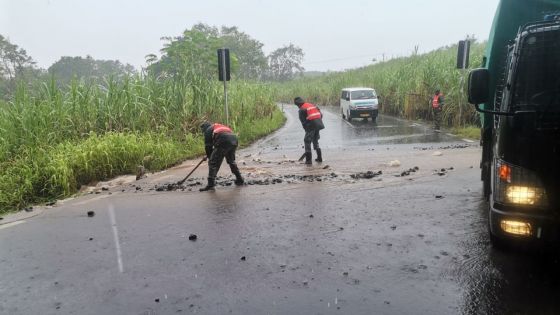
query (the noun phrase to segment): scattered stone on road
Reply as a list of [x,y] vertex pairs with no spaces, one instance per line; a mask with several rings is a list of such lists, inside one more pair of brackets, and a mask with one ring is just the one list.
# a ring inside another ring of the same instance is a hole
[[353,174],[351,174],[350,177],[354,179],[369,179],[373,178],[382,174],[382,171],[372,172],[374,171],[366,171],[368,172],[364,172]]
[[393,160],[389,162],[388,161],[388,166],[395,167],[397,167],[401,165],[400,161],[398,160]]
[[190,234],[188,238],[190,241],[196,241],[197,239],[197,235],[195,234]]
[[93,211],[88,211],[87,214],[88,217],[93,217],[95,214],[95,212]]

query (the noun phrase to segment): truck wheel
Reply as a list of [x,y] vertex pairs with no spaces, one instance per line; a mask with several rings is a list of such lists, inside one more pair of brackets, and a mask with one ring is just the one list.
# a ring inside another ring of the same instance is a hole
[[346,116],[347,121],[351,122],[352,120],[351,113],[349,110],[347,113],[347,118]]
[[377,116],[372,116],[371,121],[372,119],[372,123],[376,123]]
[[346,118],[344,114],[344,110],[342,108],[341,110],[341,115],[342,119],[345,119]]

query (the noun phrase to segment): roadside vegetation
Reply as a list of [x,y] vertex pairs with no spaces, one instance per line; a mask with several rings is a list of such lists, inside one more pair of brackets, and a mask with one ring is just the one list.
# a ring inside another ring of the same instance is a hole
[[480,139],[481,133],[480,135],[481,131],[480,127],[474,126],[465,126],[463,127],[451,128],[453,134],[461,138],[472,139]]
[[[443,125],[450,128],[479,127],[479,116],[471,105],[467,103],[466,88],[467,71],[456,69],[457,44],[423,54],[414,53],[408,57],[397,58],[358,69],[331,73],[316,77],[297,79],[277,86],[282,100],[290,102],[296,94],[319,104],[339,106],[340,89],[347,87],[362,86],[375,88],[379,96],[381,104],[380,113],[392,115],[414,120],[432,120],[431,104],[431,98],[435,90],[439,89],[444,93],[446,101],[443,112]],[[475,43],[471,44],[470,67],[475,68],[481,65],[485,43]]]
[[[242,147],[282,126],[285,119],[275,104],[275,91],[270,84],[261,83],[244,77],[266,75],[267,58],[252,69],[247,54],[253,53],[257,57],[262,45],[234,28],[227,28],[224,34],[218,33],[216,28],[199,25],[175,38],[168,38],[160,57],[147,55],[148,67],[140,75],[118,62],[96,61],[91,58],[63,58],[47,71],[35,68],[34,63],[24,50],[1,38],[0,55],[4,62],[0,68],[0,171],[0,213],[69,196],[77,192],[82,186],[123,174],[133,174],[141,164],[148,171],[159,170],[203,153],[203,144],[198,125],[205,120],[226,122],[223,103],[223,84],[218,81],[215,67],[216,49],[227,39],[232,42],[239,38],[239,53],[245,47],[247,51],[238,55],[233,51],[233,78],[229,85],[229,123],[238,135]],[[92,74],[88,67],[103,69],[98,65],[107,65],[106,72]]]
[[[36,96],[22,87],[17,91],[13,101],[0,103],[0,209],[4,211],[23,207],[29,204],[64,197],[76,192],[81,185],[123,174],[134,173],[138,165],[142,165],[148,170],[158,170],[203,153],[203,145],[198,130],[199,123],[206,119],[224,122],[223,97],[220,83],[209,81],[190,82],[172,79],[159,81],[153,78],[128,78],[121,82],[107,82],[108,88],[99,85],[74,83],[66,93],[52,82],[43,86]],[[278,128],[285,120],[276,106],[269,86],[239,82],[231,85],[230,124],[239,135],[241,144],[246,144]]]

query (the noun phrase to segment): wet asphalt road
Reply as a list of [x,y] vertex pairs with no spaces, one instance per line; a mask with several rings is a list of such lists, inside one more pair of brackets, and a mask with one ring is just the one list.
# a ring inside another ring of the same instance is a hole
[[[557,314],[560,309],[560,271],[557,254],[502,252],[490,248],[486,231],[485,202],[481,199],[478,164],[480,151],[476,145],[442,133],[435,133],[424,125],[382,116],[376,123],[357,121],[350,123],[341,120],[336,109],[325,108],[325,129],[320,136],[326,162],[309,168],[293,162],[300,156],[303,133],[294,116],[294,106],[286,106],[287,125],[277,133],[238,153],[241,170],[253,184],[242,187],[222,186],[214,193],[195,193],[204,179],[206,168],[197,171],[185,190],[159,192],[155,189],[180,179],[197,161],[187,161],[184,165],[133,183],[109,186],[109,190],[58,203],[55,207],[43,209],[37,217],[0,226],[0,314],[414,314]],[[382,174],[359,180],[353,174],[382,171]],[[229,182],[227,166],[221,182]],[[189,234],[197,234],[196,241],[189,241]],[[263,183],[280,177],[283,182]],[[95,217],[87,217],[86,211],[95,211]],[[399,160],[398,166],[388,166],[394,160]],[[418,171],[405,173],[416,166]]]

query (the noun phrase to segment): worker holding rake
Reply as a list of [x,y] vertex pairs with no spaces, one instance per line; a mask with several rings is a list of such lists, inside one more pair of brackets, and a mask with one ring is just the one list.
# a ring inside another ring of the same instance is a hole
[[217,174],[225,156],[225,158],[227,163],[229,164],[231,171],[236,176],[235,185],[241,185],[245,184],[235,160],[235,154],[238,144],[237,136],[233,133],[230,127],[216,123],[205,122],[201,125],[201,129],[204,135],[206,155],[209,161],[209,168],[208,183],[206,187],[200,189],[200,191],[211,191],[215,190],[215,182]]

